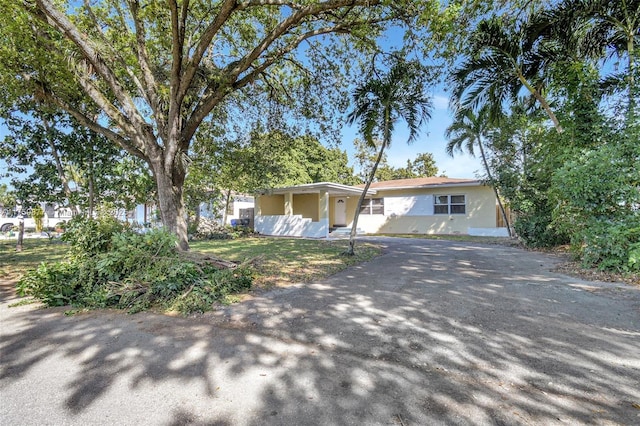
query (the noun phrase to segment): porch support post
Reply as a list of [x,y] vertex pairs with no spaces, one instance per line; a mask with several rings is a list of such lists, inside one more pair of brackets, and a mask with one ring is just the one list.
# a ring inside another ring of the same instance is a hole
[[288,216],[294,215],[293,214],[293,194],[294,193],[288,192],[284,194],[284,214]]
[[261,206],[261,194],[260,196],[259,194],[254,197],[254,216],[260,216],[262,215]]
[[319,221],[325,225],[325,238],[329,238],[329,195],[328,191],[321,190],[319,196],[319,211],[318,218],[319,216]]

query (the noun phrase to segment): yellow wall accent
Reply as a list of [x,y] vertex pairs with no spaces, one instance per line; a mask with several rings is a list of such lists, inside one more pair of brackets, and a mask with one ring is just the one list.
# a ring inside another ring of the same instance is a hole
[[293,215],[300,215],[306,218],[310,218],[316,223],[319,219],[319,194],[293,194]]
[[288,192],[284,194],[284,214],[288,216],[293,215],[293,194],[290,192]]
[[256,206],[257,208],[256,215],[261,215],[265,216],[270,215],[284,215],[284,195],[261,195],[256,197]]
[[335,222],[335,199],[341,197],[330,197],[329,200],[329,218],[330,226],[333,226]]
[[[351,196],[347,198],[346,214],[347,220],[347,227],[351,227],[353,223],[353,218],[354,218],[357,205],[359,198],[359,196]],[[362,216],[362,214],[359,219],[359,221]]]

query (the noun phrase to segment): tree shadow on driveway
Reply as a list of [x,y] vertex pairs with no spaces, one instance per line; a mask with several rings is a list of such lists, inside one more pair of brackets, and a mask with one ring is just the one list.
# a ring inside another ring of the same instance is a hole
[[209,314],[187,318],[102,311],[67,317],[58,309],[39,310],[28,306],[0,309],[2,324],[0,394],[4,408],[0,408],[1,424],[81,423],[104,424],[329,424],[631,424],[639,422],[640,384],[640,292],[634,288],[615,284],[589,283],[549,272],[553,258],[512,248],[434,241],[409,240],[390,243],[384,255],[364,265],[347,270],[321,282],[277,290]]

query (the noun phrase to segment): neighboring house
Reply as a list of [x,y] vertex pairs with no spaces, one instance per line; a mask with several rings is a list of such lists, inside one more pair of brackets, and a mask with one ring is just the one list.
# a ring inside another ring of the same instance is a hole
[[[241,194],[232,193],[225,213],[225,207],[218,199],[211,202],[204,202],[199,205],[200,212],[200,217],[214,221],[219,224],[223,224],[223,218],[226,219],[224,224],[230,225],[234,221],[241,219],[245,219],[249,226],[253,228],[254,212],[254,197]],[[135,209],[130,211],[120,210],[116,213],[116,217],[120,220],[140,224],[159,224],[160,220],[159,212],[157,208],[154,204],[139,204]]]
[[[22,215],[25,229],[31,230],[35,228],[35,221],[32,216],[32,209],[22,210],[19,206],[16,210],[0,209],[0,231],[5,232],[19,226]],[[49,203],[39,203],[44,212],[43,223],[43,229],[55,228],[61,223],[69,221],[72,217],[72,212],[70,208],[60,207],[58,205]]]
[[[372,184],[364,201],[358,221],[358,230],[370,234],[382,233],[397,234],[460,234],[494,236],[508,236],[507,229],[498,226],[497,200],[492,189],[478,180],[432,177],[378,182]],[[298,236],[318,238],[328,238],[332,232],[345,233],[345,228],[351,228],[359,197],[365,185],[353,186],[324,182],[263,191],[256,197],[255,218],[255,231],[265,235]]]
[[254,215],[255,197],[241,194],[233,194],[228,204],[225,218],[226,220],[225,224],[243,224],[251,228],[254,226]]
[[236,193],[232,193],[226,208],[226,213],[224,204],[220,203],[202,203],[200,206],[200,213],[201,217],[215,220],[221,224],[224,220],[224,224],[229,225],[241,219],[245,219],[249,227],[253,227],[254,213],[254,205],[255,201],[253,196]]

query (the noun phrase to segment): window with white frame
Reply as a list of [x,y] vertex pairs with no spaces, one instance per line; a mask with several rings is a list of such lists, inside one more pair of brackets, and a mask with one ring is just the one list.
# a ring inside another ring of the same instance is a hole
[[434,214],[466,214],[466,199],[465,195],[436,195],[434,199]]
[[384,198],[373,198],[371,199],[364,199],[360,210],[360,214],[371,215],[384,215]]

